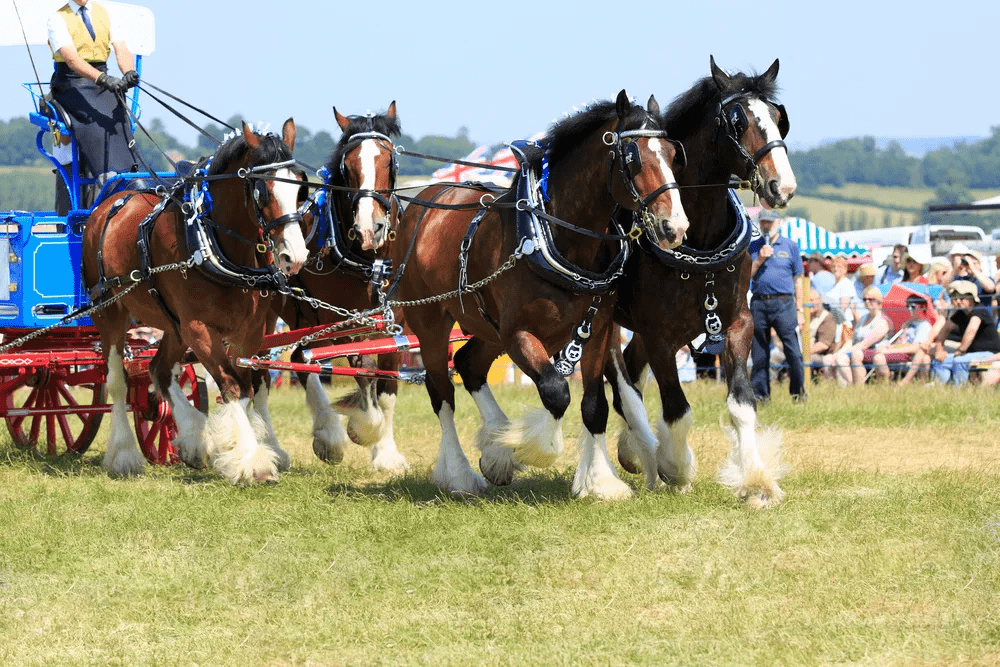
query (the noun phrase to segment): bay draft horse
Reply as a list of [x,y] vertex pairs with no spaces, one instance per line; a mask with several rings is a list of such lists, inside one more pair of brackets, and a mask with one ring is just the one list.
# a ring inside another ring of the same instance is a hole
[[711,73],[673,101],[661,118],[662,127],[685,145],[691,162],[678,176],[683,206],[693,224],[682,247],[663,252],[644,239],[643,250],[634,254],[622,277],[615,320],[636,333],[624,354],[625,370],[631,383],[639,384],[648,361],[659,387],[662,408],[655,438],[650,429],[639,390],[623,380],[620,355],[613,349],[606,372],[615,393],[614,407],[627,421],[618,445],[620,464],[633,473],[654,449],[660,478],[675,490],[688,491],[695,477],[697,461],[686,439],[694,418],[677,376],[676,351],[703,334],[718,346],[728,384],[727,406],[733,430],[727,432],[733,444],[727,461],[717,478],[750,506],[765,507],[779,503],[784,494],[778,483],[786,469],[780,458],[780,433],[773,428],[757,434],[756,400],[746,371],[754,327],[747,301],[751,263],[747,245],[754,230],[737,198],[727,189],[731,174],[748,183],[769,208],[786,206],[797,187],[783,140],[790,128],[786,110],[775,101],[778,59],[762,74],[726,73],[710,58]]
[[[570,401],[569,384],[550,359],[568,343],[595,301],[583,283],[601,284],[629,244],[624,236],[603,237],[616,207],[644,211],[647,226],[665,248],[679,244],[688,227],[670,166],[679,148],[665,138],[655,119],[621,92],[615,102],[600,102],[554,125],[541,143],[546,147],[548,214],[577,227],[554,225],[530,243],[518,229],[517,207],[523,209],[539,161],[528,158],[513,187],[490,206],[493,195],[474,188],[440,185],[424,189],[417,198],[453,209],[410,204],[403,214],[392,254],[406,321],[419,339],[426,372],[426,389],[442,430],[440,449],[430,480],[451,493],[484,493],[487,479],[473,470],[460,445],[454,422],[455,396],[448,369],[449,334],[455,322],[473,336],[455,355],[455,366],[479,410],[483,423],[475,442],[481,451],[480,469],[495,484],[509,484],[515,464],[549,465],[562,449],[561,420]],[[496,402],[486,381],[490,364],[504,351],[535,384],[544,408],[513,425]],[[540,277],[531,253],[556,257],[574,278]],[[593,318],[590,344],[604,346],[612,328],[609,315]],[[585,420],[607,421],[607,403],[585,412]],[[460,282],[476,287],[475,292],[455,295]]]
[[[342,135],[325,168],[323,181],[333,188],[317,190],[303,217],[308,227],[316,230],[309,239],[310,259],[297,275],[289,280],[289,286],[302,288],[308,295],[344,309],[365,312],[373,307],[373,282],[382,279],[374,261],[386,253],[389,240],[394,234],[399,212],[398,199],[384,195],[395,188],[397,167],[394,140],[402,132],[394,100],[383,114],[346,117],[333,110]],[[343,460],[349,440],[370,448],[373,470],[401,473],[409,468],[406,460],[398,450],[393,436],[393,420],[397,389],[397,380],[357,378],[358,389],[336,403],[336,408],[349,417],[346,430],[315,373],[304,373],[299,376],[313,420],[313,449],[318,458],[334,464]],[[276,312],[293,330],[345,320],[344,316],[325,308],[314,308],[301,299],[287,297],[276,303]],[[399,366],[400,353],[387,353],[378,356],[378,368],[393,371]],[[300,359],[301,349],[293,354]]]
[[[187,187],[183,210],[178,201],[179,189],[168,200],[147,192],[117,195],[101,203],[90,215],[83,239],[84,275],[88,285],[100,290],[102,302],[113,298],[139,276],[144,283],[93,314],[108,370],[108,391],[113,404],[111,432],[103,467],[118,475],[140,475],[145,464],[124,411],[127,387],[123,364],[126,332],[132,320],[163,330],[163,337],[149,368],[153,386],[161,400],[168,400],[179,430],[174,443],[183,461],[198,468],[209,462],[232,484],[277,480],[279,465],[287,467],[288,454],[269,445],[276,442],[266,422],[251,409],[251,371],[235,367],[233,359],[258,352],[274,293],[251,288],[242,278],[229,283],[210,273],[209,264],[230,271],[247,271],[254,281],[269,276],[275,281],[273,261],[284,275],[296,274],[308,257],[297,207],[299,186],[265,178],[295,179],[291,166],[295,135],[294,121],[287,120],[281,136],[256,134],[245,122],[241,132],[219,147],[204,170],[194,172],[205,179]],[[189,404],[177,382],[179,366],[189,348],[217,383],[224,405],[207,418]],[[187,262],[193,255],[188,229],[199,220],[216,239],[212,261],[150,275],[150,269]]]

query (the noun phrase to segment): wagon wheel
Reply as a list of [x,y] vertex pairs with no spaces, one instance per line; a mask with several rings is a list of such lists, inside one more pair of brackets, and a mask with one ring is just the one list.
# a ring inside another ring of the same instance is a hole
[[96,368],[60,367],[32,370],[25,374],[5,376],[0,383],[0,398],[7,407],[6,426],[16,446],[38,452],[38,443],[45,441],[47,455],[56,456],[64,453],[78,455],[86,451],[97,435],[104,413],[92,408],[106,405],[106,388],[101,374]]
[[[177,428],[168,402],[160,398],[150,386],[146,385],[148,399],[144,407],[137,405],[133,413],[133,417],[141,451],[150,463],[158,465],[168,465],[179,462],[180,458],[172,443],[177,434]],[[193,365],[183,366],[178,382],[183,393],[195,408],[207,414],[209,402],[207,385],[196,373]]]

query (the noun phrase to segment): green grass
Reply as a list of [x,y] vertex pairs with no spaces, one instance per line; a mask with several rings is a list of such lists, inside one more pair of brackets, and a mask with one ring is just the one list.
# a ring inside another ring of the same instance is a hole
[[[312,457],[308,421],[300,390],[276,391],[272,404],[276,429],[296,462],[275,487],[232,488],[210,471],[149,467],[143,479],[110,479],[99,466],[105,434],[81,460],[35,459],[5,443],[0,450],[0,664],[871,664],[993,664],[1000,656],[1000,466],[994,393],[977,390],[815,387],[807,405],[794,405],[778,386],[760,421],[784,427],[786,455],[794,470],[785,480],[786,501],[774,511],[745,510],[711,479],[728,450],[718,425],[724,413],[724,387],[702,380],[688,391],[697,417],[690,438],[702,465],[692,494],[643,492],[640,477],[624,475],[638,492],[630,501],[605,504],[569,497],[576,452],[567,452],[551,470],[532,470],[481,498],[451,498],[427,482],[440,434],[421,387],[403,387],[398,407],[398,439],[414,470],[401,478],[369,472],[366,452],[355,446],[340,466],[326,466]],[[537,402],[533,390],[500,386],[497,397],[514,413]],[[467,446],[477,426],[474,405],[459,391],[459,433]],[[580,427],[575,404],[564,428],[569,444]]]

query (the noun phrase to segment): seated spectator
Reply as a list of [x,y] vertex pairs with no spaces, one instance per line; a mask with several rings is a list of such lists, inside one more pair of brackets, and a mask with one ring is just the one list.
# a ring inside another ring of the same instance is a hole
[[932,326],[927,318],[930,313],[928,306],[933,309],[925,297],[914,294],[907,297],[906,304],[910,318],[903,324],[898,333],[890,343],[876,348],[872,360],[876,376],[884,380],[890,380],[890,369],[889,364],[909,364],[915,354],[919,351],[921,343],[929,340]]
[[811,286],[815,288],[821,295],[830,290],[836,284],[836,279],[833,273],[827,269],[827,264],[823,255],[815,251],[808,259],[807,266],[807,272],[810,277]]
[[[810,300],[808,304],[810,311],[810,363],[815,367],[821,366],[823,361],[823,355],[832,352],[835,338],[836,326],[833,316],[825,309],[819,292],[814,287],[810,292]],[[785,355],[780,345],[774,345],[771,352],[770,359],[772,369],[782,367],[785,362]]]
[[856,295],[855,302],[863,305],[863,294],[865,290],[874,283],[876,275],[876,269],[873,264],[869,263],[861,266],[856,273],[855,282],[855,287]]
[[930,257],[929,252],[925,249],[915,247],[904,256],[902,282],[929,284],[928,278],[924,274],[930,269]]
[[834,368],[838,382],[843,386],[850,384],[859,385],[864,384],[867,375],[864,363],[871,360],[874,354],[874,346],[886,339],[892,331],[891,321],[882,312],[883,296],[879,288],[873,286],[866,289],[864,296],[864,303],[868,310],[865,316],[854,312],[856,324],[853,331],[852,343],[843,347],[834,354],[829,354],[823,357],[823,365]]
[[840,321],[853,322],[850,305],[856,297],[856,292],[853,281],[847,277],[848,264],[846,258],[842,256],[833,257],[832,264],[833,271],[836,282],[833,288],[822,294],[824,303],[828,305]]
[[[911,370],[903,381],[909,381],[920,368],[930,364],[934,379],[939,382],[957,385],[965,384],[968,380],[970,362],[987,359],[1000,352],[1000,335],[997,331],[997,325],[989,309],[981,305],[976,285],[967,280],[955,280],[949,284],[948,291],[953,307],[950,317],[938,319],[933,328],[929,340],[920,345],[920,349],[914,356]],[[950,351],[944,344],[952,331],[958,333],[959,341],[957,347]]]

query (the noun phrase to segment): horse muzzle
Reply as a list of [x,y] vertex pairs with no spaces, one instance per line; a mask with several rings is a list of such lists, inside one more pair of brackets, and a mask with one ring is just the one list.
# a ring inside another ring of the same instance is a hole
[[685,214],[666,218],[656,218],[649,216],[646,223],[647,230],[659,248],[663,250],[675,248],[682,244],[689,226],[689,222]]

